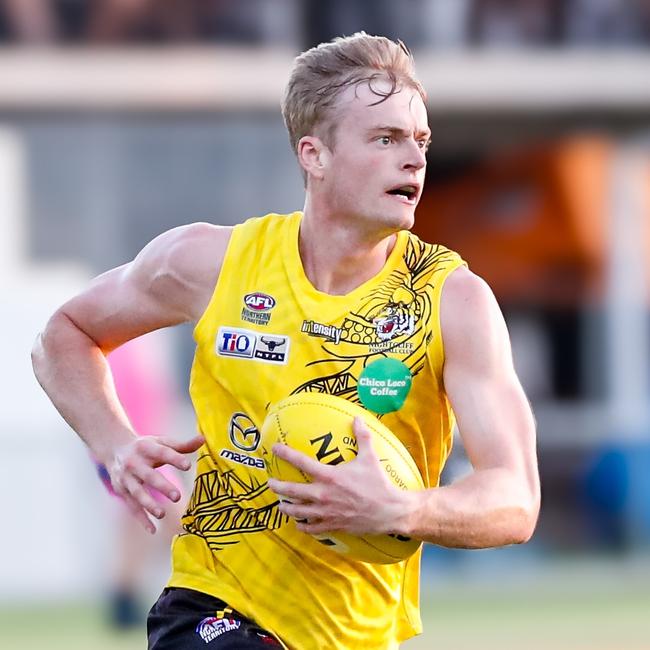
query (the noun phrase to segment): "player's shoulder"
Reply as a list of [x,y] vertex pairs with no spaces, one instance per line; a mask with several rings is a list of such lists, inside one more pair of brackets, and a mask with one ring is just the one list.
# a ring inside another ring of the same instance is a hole
[[464,266],[460,266],[451,272],[444,285],[441,300],[440,315],[442,335],[446,349],[457,348],[466,352],[486,343],[494,337],[500,337],[503,329],[503,317],[493,292],[485,280]]
[[216,284],[232,232],[233,228],[229,226],[220,226],[204,222],[197,222],[176,227],[164,232],[151,241],[139,254],[134,261],[130,271],[147,287],[150,293],[168,301],[178,296],[188,303],[190,316],[195,317],[197,311],[204,307]]
[[215,265],[219,267],[228,245],[232,231],[232,227],[216,225],[204,222],[196,222],[171,229],[159,235],[143,250],[142,255],[148,258],[159,266],[159,272],[169,271],[175,274],[189,275],[200,274],[206,265],[213,269]]
[[164,241],[170,250],[177,254],[182,254],[190,249],[196,252],[214,252],[227,244],[233,230],[233,226],[225,226],[204,222],[194,222],[173,228],[161,234],[159,238]]
[[494,294],[486,281],[478,275],[473,272],[464,265],[460,265],[451,272],[445,282],[443,290],[443,301],[448,304],[449,308],[456,309],[464,309],[468,307],[478,307],[487,303],[491,303],[494,299]]

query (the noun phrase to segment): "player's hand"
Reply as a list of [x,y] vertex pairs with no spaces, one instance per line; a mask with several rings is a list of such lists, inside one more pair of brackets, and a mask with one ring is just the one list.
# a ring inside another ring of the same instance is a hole
[[269,488],[281,498],[280,509],[283,513],[296,519],[298,530],[311,534],[342,531],[357,535],[368,534],[382,534],[400,532],[407,510],[408,494],[394,485],[386,475],[372,446],[372,433],[358,416],[354,422],[353,428],[358,444],[358,455],[354,460],[334,466],[324,464],[286,445],[275,444],[272,450],[274,454],[312,477],[312,483],[297,483],[268,479]]
[[188,455],[198,450],[204,442],[203,436],[198,435],[189,440],[181,442],[167,437],[150,436],[136,437],[131,441],[117,448],[107,466],[114,491],[123,498],[130,511],[149,533],[156,533],[156,528],[149,515],[161,520],[165,515],[165,510],[150,493],[150,489],[157,490],[173,502],[177,502],[181,496],[178,488],[165,478],[156,468],[165,465],[171,465],[182,471],[187,471],[191,466],[191,461]]

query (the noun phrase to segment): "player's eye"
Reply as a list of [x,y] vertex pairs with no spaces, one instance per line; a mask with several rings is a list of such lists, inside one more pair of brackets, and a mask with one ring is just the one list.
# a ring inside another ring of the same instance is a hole
[[388,145],[390,144],[392,140],[390,136],[386,135],[379,137],[379,142],[383,145]]

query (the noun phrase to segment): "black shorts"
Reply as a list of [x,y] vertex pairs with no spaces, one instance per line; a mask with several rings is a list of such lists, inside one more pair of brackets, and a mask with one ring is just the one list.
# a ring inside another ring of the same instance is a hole
[[278,640],[251,620],[246,618],[228,606],[225,602],[204,593],[182,588],[166,588],[150,611],[147,620],[148,650],[249,650],[281,648]]

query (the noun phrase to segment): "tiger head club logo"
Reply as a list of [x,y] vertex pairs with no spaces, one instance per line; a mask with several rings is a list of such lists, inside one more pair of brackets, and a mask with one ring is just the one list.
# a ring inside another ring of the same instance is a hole
[[244,305],[241,314],[242,320],[260,325],[267,325],[271,318],[271,310],[275,307],[276,303],[275,299],[271,296],[262,292],[253,292],[245,295],[243,299]]
[[400,303],[389,303],[383,311],[381,315],[373,319],[374,324],[377,336],[380,341],[388,341],[398,336],[410,336],[413,332],[415,328],[415,316],[410,312],[408,308]]

